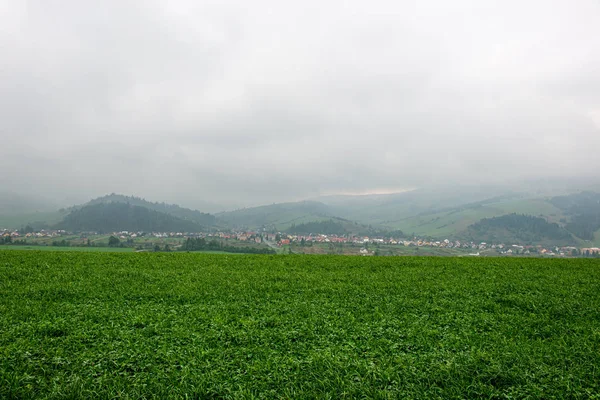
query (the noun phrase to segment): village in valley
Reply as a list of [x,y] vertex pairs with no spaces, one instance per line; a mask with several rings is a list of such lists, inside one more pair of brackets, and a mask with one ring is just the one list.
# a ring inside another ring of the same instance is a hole
[[551,246],[536,244],[502,243],[491,243],[455,240],[450,238],[439,240],[429,238],[374,237],[354,235],[329,235],[316,233],[305,235],[292,235],[284,232],[248,231],[206,232],[135,232],[123,231],[107,233],[89,232],[71,232],[63,230],[35,230],[27,228],[18,230],[0,229],[0,245],[9,246],[26,246],[34,249],[44,247],[71,248],[94,247],[101,248],[112,247],[137,251],[186,251],[185,242],[189,239],[203,240],[210,250],[254,253],[261,249],[266,253],[301,254],[336,254],[369,256],[384,255],[427,255],[500,256],[587,257],[600,257],[600,247]]

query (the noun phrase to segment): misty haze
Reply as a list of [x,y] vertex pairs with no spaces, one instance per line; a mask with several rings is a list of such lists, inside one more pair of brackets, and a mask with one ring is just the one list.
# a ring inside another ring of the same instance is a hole
[[239,1],[178,1],[174,2],[108,1],[89,3],[73,1],[4,1],[0,9],[0,92],[2,190],[28,196],[38,196],[64,206],[114,192],[203,209],[209,202],[236,207],[306,199],[326,194],[390,191],[447,183],[493,183],[535,178],[598,177],[600,138],[600,6],[597,1],[514,1],[324,2],[307,1],[300,4],[261,0],[250,5]]

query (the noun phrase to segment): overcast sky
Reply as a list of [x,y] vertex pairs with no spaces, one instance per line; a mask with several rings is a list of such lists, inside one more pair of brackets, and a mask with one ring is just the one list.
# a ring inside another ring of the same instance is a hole
[[268,203],[312,197],[321,194],[392,191],[447,181],[501,180],[551,176],[597,176],[600,169],[600,0],[424,0],[404,1],[160,0],[62,0],[0,0],[0,184],[3,190],[83,201],[110,192],[138,195],[156,201],[171,201],[193,206],[204,201],[241,204]]

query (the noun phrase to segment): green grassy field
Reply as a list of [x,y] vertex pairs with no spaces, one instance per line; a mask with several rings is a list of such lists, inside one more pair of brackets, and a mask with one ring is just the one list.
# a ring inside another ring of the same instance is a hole
[[600,398],[600,261],[585,259],[572,260],[317,256],[239,256],[184,253],[101,253],[0,251],[0,398],[358,398]]

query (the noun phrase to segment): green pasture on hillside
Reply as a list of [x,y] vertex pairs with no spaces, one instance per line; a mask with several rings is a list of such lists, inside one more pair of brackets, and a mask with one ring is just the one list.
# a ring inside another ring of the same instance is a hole
[[510,258],[480,258],[222,255],[189,253],[103,253],[0,251],[0,398],[403,398],[600,398],[600,261],[587,259],[554,260]]

